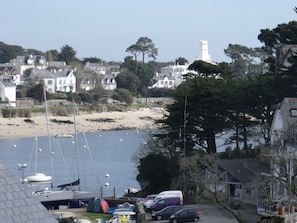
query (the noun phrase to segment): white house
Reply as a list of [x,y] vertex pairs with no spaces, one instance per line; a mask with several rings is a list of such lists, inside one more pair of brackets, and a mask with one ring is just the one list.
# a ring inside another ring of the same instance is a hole
[[3,77],[0,77],[0,94],[1,102],[5,102],[6,104],[6,106],[12,107],[16,107],[16,84],[14,84],[11,80],[11,79]]
[[73,72],[74,71],[57,71],[59,72],[55,72],[54,74],[56,81],[55,91],[64,92],[76,92],[76,78]]
[[47,70],[33,70],[30,75],[30,79],[36,82],[38,82],[43,81],[45,85],[46,90],[51,93],[62,92],[76,92],[76,78],[73,72],[74,71],[65,71],[51,72]]
[[103,63],[96,63],[86,62],[85,66],[84,67],[84,71],[94,71],[99,74],[105,74],[106,72],[106,66],[103,65]]
[[111,74],[99,74],[95,72],[87,72],[83,74],[82,77],[80,84],[80,88],[86,90],[86,91],[93,90],[96,86],[98,81],[101,85],[105,90],[113,90],[117,88],[117,84],[115,80],[115,75]]
[[101,75],[101,83],[102,87],[106,90],[115,90],[117,88],[117,84],[115,78],[115,76],[111,74],[104,74],[106,75]]
[[183,75],[188,73],[189,72],[188,67],[189,66],[188,64],[184,65],[174,64],[176,65],[171,65],[161,68],[161,72],[160,73],[156,73],[154,77],[153,77],[151,81],[151,86],[150,84],[149,88],[174,88],[181,84],[184,81],[183,76]]

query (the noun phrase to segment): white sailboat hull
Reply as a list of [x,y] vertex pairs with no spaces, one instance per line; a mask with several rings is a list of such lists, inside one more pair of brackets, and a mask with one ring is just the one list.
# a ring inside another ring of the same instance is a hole
[[60,191],[45,190],[43,191],[33,192],[32,194],[41,202],[59,201],[70,200],[74,199],[73,198],[73,192],[71,191],[64,191],[66,190]]
[[46,182],[46,183],[51,181],[52,179],[52,177],[50,176],[48,176],[42,173],[36,173],[35,175],[29,176],[24,179],[29,183],[36,182],[36,183],[41,182]]

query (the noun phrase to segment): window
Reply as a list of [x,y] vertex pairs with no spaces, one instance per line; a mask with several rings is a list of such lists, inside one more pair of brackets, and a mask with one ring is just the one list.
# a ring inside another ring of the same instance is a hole
[[47,85],[52,85],[53,83],[53,81],[52,80],[48,80]]
[[60,86],[62,84],[62,80],[60,78],[59,82]]
[[291,116],[296,117],[297,117],[297,109],[291,109]]

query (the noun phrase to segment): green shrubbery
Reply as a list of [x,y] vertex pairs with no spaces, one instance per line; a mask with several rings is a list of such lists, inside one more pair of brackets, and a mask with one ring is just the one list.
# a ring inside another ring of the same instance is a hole
[[[5,108],[1,110],[3,119],[4,118],[8,118],[23,117],[28,118],[32,117],[35,113],[45,113],[45,107],[32,107],[30,108]],[[124,105],[120,105],[116,104],[118,105],[112,105],[104,106],[105,110],[104,110],[102,106],[98,105],[82,106],[78,106],[78,111],[83,113],[87,113],[109,111],[127,111],[128,106]],[[69,116],[73,115],[73,107],[71,106],[52,106],[48,108],[50,114],[54,116]]]

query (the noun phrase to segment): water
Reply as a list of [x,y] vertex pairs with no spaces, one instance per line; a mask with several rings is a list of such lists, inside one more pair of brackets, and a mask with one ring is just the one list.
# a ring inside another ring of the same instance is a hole
[[[136,163],[131,158],[145,142],[146,134],[146,130],[125,130],[121,131],[110,131],[82,134],[77,134],[77,145],[72,138],[67,138],[59,139],[52,137],[50,141],[50,147],[48,137],[38,137],[37,148],[35,142],[35,137],[29,138],[0,139],[0,159],[18,179],[22,180],[22,170],[18,170],[18,164],[28,164],[24,170],[23,175],[31,175],[35,173],[35,164],[37,164],[37,172],[41,172],[54,177],[54,185],[64,184],[76,180],[80,171],[80,176],[82,189],[93,191],[98,190],[102,187],[104,196],[108,196],[113,195],[114,188],[117,197],[123,196],[125,190],[132,188],[141,189],[136,179],[137,171]],[[53,165],[50,164],[50,150],[52,153],[52,161]],[[77,157],[79,157],[79,170],[77,167]],[[53,168],[53,175],[51,171],[51,165]],[[35,153],[37,150],[37,160]],[[109,186],[104,186],[109,183]]]

